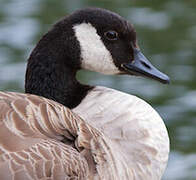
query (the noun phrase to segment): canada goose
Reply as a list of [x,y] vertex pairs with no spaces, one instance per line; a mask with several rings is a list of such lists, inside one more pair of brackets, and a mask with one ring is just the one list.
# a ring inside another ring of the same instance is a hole
[[17,180],[44,179],[77,179],[84,180],[88,179],[115,180],[156,180],[161,179],[167,163],[169,151],[169,140],[166,128],[161,118],[153,108],[141,99],[106,87],[84,85],[78,82],[75,76],[78,70],[85,69],[106,74],[125,74],[145,76],[165,83],[169,83],[169,78],[154,68],[141,52],[137,44],[135,30],[130,23],[118,15],[107,10],[96,8],[88,8],[79,10],[56,23],[50,31],[42,37],[29,57],[26,74],[25,87],[26,94],[7,92],[0,92],[0,176],[2,180],[13,179]]

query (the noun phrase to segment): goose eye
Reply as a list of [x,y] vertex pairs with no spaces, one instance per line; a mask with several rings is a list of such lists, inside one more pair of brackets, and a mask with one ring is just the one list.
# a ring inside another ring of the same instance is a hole
[[113,30],[109,31],[108,31],[104,33],[105,37],[109,40],[117,40],[118,38],[118,33],[115,31],[111,31]]

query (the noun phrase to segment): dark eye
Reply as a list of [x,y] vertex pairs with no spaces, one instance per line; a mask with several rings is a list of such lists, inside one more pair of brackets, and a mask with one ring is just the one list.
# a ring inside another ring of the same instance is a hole
[[113,41],[118,39],[118,33],[115,31],[109,30],[111,31],[108,31],[104,33],[105,37],[109,40],[112,40]]

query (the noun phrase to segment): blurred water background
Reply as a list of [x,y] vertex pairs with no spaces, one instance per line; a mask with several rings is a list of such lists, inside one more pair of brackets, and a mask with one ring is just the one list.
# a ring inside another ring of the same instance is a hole
[[130,20],[134,24],[137,31],[140,46],[144,53],[156,67],[170,76],[172,81],[170,85],[163,85],[157,82],[141,78],[125,76],[106,76],[90,72],[80,72],[77,77],[83,82],[95,85],[102,85],[116,89],[139,96],[151,104],[161,115],[165,121],[169,132],[171,143],[171,151],[168,166],[163,179],[166,180],[196,180],[196,81],[196,0],[148,0],[82,0],[78,1],[74,0],[34,0],[30,1],[24,0],[0,0],[0,90],[5,91],[11,91],[24,92],[24,78],[26,61],[32,49],[40,38],[51,26],[55,21],[79,8],[93,6],[106,8],[116,12]]

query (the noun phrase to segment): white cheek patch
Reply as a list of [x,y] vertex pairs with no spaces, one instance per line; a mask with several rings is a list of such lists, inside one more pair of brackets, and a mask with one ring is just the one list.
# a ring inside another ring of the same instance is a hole
[[95,28],[89,23],[83,23],[81,24],[75,25],[73,28],[78,41],[79,41],[81,50],[81,54],[82,62],[81,66],[84,70],[85,69],[106,74],[117,74],[120,72],[118,68],[115,65],[112,59],[112,56],[103,43]]

